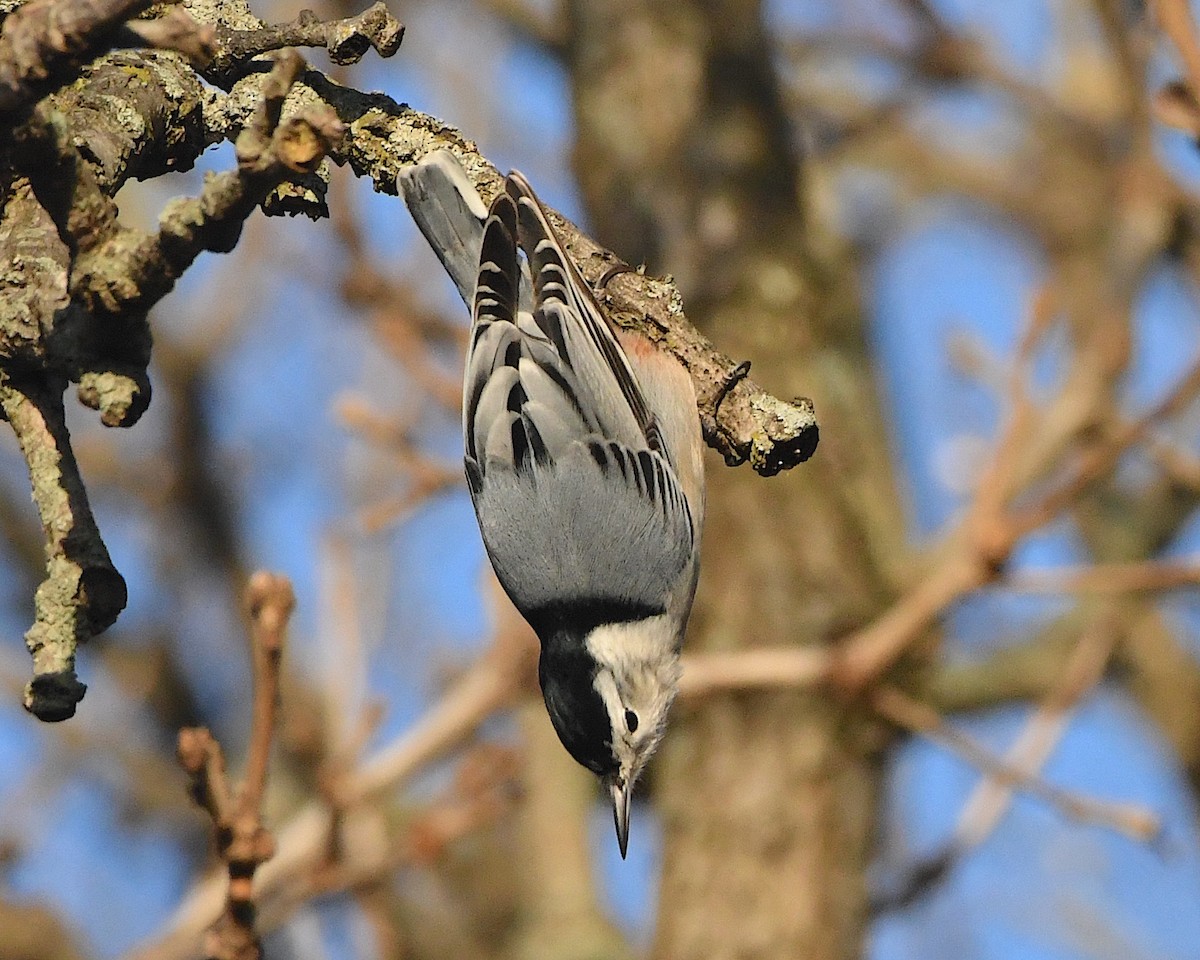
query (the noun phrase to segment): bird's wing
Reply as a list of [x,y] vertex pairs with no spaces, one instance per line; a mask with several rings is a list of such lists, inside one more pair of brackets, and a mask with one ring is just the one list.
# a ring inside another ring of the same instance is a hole
[[[500,580],[524,613],[550,602],[612,600],[640,609],[666,609],[680,576],[694,563],[695,532],[691,512],[631,367],[589,291],[561,247],[528,184],[512,174],[506,192],[493,201],[481,243],[463,403],[466,472],[486,544]],[[532,267],[533,310],[522,309],[520,243]]]
[[[539,200],[524,176],[514,170],[506,180],[506,190],[517,206],[518,239],[528,258],[533,284],[535,322],[551,339],[565,347],[559,356],[575,369],[582,386],[590,390],[598,415],[624,419],[625,409],[616,410],[618,396],[622,397],[642,436],[642,440],[650,449],[661,450],[661,441],[653,412],[648,405],[627,358],[589,287],[564,249]],[[615,382],[619,393],[611,389]]]

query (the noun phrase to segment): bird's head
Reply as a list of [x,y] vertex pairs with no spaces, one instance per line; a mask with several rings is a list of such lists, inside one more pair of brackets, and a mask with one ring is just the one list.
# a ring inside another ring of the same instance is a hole
[[565,627],[543,636],[539,675],[546,707],[560,740],[576,761],[599,775],[611,799],[622,858],[627,849],[631,795],[637,779],[663,735],[668,711],[678,688],[677,629],[666,614],[656,614],[642,619],[597,623],[581,631]]

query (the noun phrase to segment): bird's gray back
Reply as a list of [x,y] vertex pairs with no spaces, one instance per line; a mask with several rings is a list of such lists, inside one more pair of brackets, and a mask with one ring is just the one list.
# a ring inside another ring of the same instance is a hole
[[691,519],[684,499],[660,456],[642,450],[641,455],[595,436],[562,448],[552,462],[534,463],[527,472],[497,467],[486,471],[482,484],[472,490],[484,540],[499,579],[519,609],[533,611],[555,603],[609,602],[662,612],[673,602],[670,593],[683,576],[690,577],[693,558]]

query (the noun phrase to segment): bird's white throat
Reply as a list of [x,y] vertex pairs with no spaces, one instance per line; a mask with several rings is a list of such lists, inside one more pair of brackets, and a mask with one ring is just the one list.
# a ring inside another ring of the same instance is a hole
[[673,624],[667,615],[657,615],[642,620],[598,625],[588,634],[585,643],[590,654],[601,665],[606,667],[619,679],[647,671],[655,674],[660,682],[673,687],[677,681],[679,672]]

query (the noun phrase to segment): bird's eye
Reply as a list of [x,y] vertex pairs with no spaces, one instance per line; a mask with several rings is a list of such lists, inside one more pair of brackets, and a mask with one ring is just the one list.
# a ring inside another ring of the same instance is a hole
[[639,720],[637,714],[631,710],[625,710],[625,722],[630,733],[637,731]]

